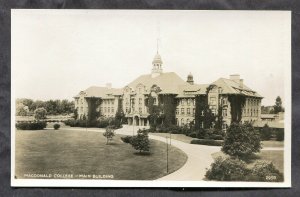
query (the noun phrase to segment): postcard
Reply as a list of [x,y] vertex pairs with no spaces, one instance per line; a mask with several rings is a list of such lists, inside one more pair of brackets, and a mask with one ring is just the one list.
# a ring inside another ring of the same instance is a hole
[[291,11],[285,11],[143,10],[97,10],[13,9],[11,13],[11,77],[12,81],[11,114],[11,186],[16,187],[240,187],[291,187]]

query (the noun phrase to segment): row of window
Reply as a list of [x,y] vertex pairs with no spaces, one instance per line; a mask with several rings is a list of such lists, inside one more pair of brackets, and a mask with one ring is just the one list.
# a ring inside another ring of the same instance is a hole
[[246,116],[258,116],[259,114],[259,110],[257,109],[246,109],[248,110],[244,109],[243,111],[243,115]]
[[182,114],[183,116],[186,112],[187,115],[190,115],[192,111],[192,114],[195,115],[195,108],[187,108],[185,111],[185,108],[181,108],[180,114],[179,112],[179,108],[176,108],[176,113],[177,115]]
[[246,101],[246,105],[249,106],[258,106],[260,101],[261,100],[255,99],[247,99]]
[[106,104],[108,105],[110,104],[114,105],[114,100],[103,100],[103,104],[107,105]]
[[194,105],[195,107],[195,99],[179,99],[181,100],[177,100],[177,105],[186,105],[184,104],[190,105]]
[[101,106],[100,111],[101,114],[102,112],[105,113],[114,113],[114,107],[109,108],[111,107],[104,107],[102,108]]

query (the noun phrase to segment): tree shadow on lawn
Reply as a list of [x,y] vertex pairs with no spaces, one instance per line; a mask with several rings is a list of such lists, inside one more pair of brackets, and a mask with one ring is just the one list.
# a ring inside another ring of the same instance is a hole
[[150,156],[154,153],[148,152],[134,152],[134,155],[141,156]]

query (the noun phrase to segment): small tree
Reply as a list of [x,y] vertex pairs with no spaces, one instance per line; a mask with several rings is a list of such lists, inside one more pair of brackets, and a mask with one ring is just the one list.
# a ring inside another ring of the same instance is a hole
[[141,130],[139,129],[136,136],[133,137],[131,141],[131,145],[137,150],[139,150],[140,154],[143,151],[149,151],[150,149],[149,145],[150,143],[149,144],[148,130],[147,132],[144,128],[144,130]]
[[274,113],[276,114],[283,111],[282,102],[281,98],[278,96],[277,96],[274,107]]
[[270,139],[272,135],[272,129],[266,124],[265,123],[264,128],[263,126],[260,130],[260,135],[262,140],[270,140]]
[[250,123],[240,124],[236,123],[232,123],[228,129],[225,138],[224,143],[222,149],[223,152],[231,156],[240,158],[241,159],[248,159],[251,154],[252,156],[252,154],[260,151],[261,147],[260,139],[260,135],[258,131],[254,129],[254,128]]
[[107,139],[106,145],[107,143],[108,145],[108,142],[112,140],[115,135],[114,130],[111,126],[107,126],[109,127],[106,127],[106,131],[103,133],[103,137],[104,135]]
[[46,119],[46,116],[47,112],[45,108],[37,108],[34,112],[34,118],[39,121],[40,120]]

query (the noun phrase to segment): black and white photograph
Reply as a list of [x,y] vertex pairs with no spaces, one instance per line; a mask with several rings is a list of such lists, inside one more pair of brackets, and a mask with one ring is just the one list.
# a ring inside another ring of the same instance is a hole
[[223,187],[291,187],[291,11],[285,11],[145,10],[101,10],[11,9],[11,185],[17,187]]

